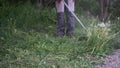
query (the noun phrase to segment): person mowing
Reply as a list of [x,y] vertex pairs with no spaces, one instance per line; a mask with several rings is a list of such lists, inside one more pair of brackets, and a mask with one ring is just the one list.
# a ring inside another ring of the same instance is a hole
[[[64,1],[63,0],[56,0],[56,11],[57,11],[57,24],[56,24],[56,34],[57,34],[57,36],[64,36],[64,35],[67,35],[67,36],[72,36],[74,32],[74,28],[75,28],[75,23],[74,23],[75,18],[74,17],[70,11],[70,10],[73,12],[74,12],[74,4],[75,4],[75,0],[64,0]],[[68,5],[69,9],[64,5],[64,1],[65,1],[65,3]],[[67,20],[65,21],[65,19]],[[66,18],[63,18],[66,17]],[[66,15],[64,16],[64,15]],[[65,23],[65,22],[67,22]],[[70,10],[69,9],[70,9]]]

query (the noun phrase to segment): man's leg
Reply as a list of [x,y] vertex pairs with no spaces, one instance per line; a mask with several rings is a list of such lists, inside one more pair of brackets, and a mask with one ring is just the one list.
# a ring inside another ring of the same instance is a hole
[[104,2],[103,4],[104,0],[98,0],[98,1],[100,8],[100,19],[103,23],[104,19],[103,16],[104,18],[104,13],[103,15],[104,11],[103,9],[104,5]]
[[[66,12],[67,23],[66,23],[67,28],[66,28],[66,35],[70,36],[73,35],[74,29],[75,28],[75,23],[74,20],[75,20],[74,16],[72,14],[71,12],[74,12],[74,4],[75,4],[75,0],[65,0],[65,1],[67,3],[70,10],[69,11],[67,7],[64,8],[67,10],[65,12]],[[71,11],[71,12],[70,11]]]
[[110,1],[108,0],[104,0],[104,4],[103,9],[104,13],[103,11],[103,17],[105,23],[108,16],[108,8]]
[[100,15],[100,20],[103,22],[105,22],[108,15],[108,12],[109,0],[98,0],[100,7],[100,12],[101,10]]
[[62,0],[56,0],[56,4],[57,16],[57,22],[58,20],[56,27],[57,25],[56,30],[56,34],[59,36],[63,36],[65,33],[65,28],[64,15],[64,4]]

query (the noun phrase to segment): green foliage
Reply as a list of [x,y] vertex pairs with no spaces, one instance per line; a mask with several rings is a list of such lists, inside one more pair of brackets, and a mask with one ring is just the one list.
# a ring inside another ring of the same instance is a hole
[[[77,0],[76,3],[76,12],[80,12],[82,15],[83,13],[86,14],[86,12],[91,12],[89,13],[95,16],[99,16],[100,14],[100,7],[97,1],[98,0]],[[108,10],[109,8],[108,13],[109,11],[109,15],[111,19],[116,19],[114,18],[120,17],[120,12],[119,14],[120,10],[120,8],[119,10],[120,6],[119,2],[120,4],[119,0],[112,0],[114,1],[110,1],[110,4]]]
[[87,49],[91,51],[92,54],[96,54],[100,55],[104,52],[108,52],[106,51],[110,49],[109,48],[108,42],[115,37],[115,34],[111,34],[108,32],[109,28],[108,27],[102,28],[101,28],[96,25],[91,25],[88,29],[88,31],[87,35],[88,39],[86,43],[87,43],[87,47],[86,51]]
[[[1,33],[0,35],[6,38],[7,37],[11,37],[9,36],[17,30],[15,29],[22,29],[26,31],[33,29],[34,31],[34,29],[38,31],[42,31],[42,32],[49,27],[49,29],[54,28],[50,25],[53,25],[56,21],[54,20],[55,16],[55,12],[54,9],[49,10],[51,9],[44,10],[40,11],[42,10],[37,10],[32,7],[34,6],[28,6],[28,4],[24,5],[21,5],[16,7],[12,6],[1,7],[0,9],[1,9],[0,17],[1,27]],[[21,8],[23,9],[18,9]],[[48,23],[49,21],[49,25]]]
[[120,17],[120,12],[119,14],[120,10],[119,7],[120,9],[120,0],[114,0],[116,1],[112,1],[110,6],[109,10],[112,15],[111,17],[114,18]]
[[111,26],[113,26],[111,28],[112,32],[117,33],[117,35],[114,39],[110,41],[112,47],[116,49],[119,49],[120,47],[120,45],[117,44],[120,44],[120,30],[119,32],[120,28],[120,25],[119,24],[120,20],[118,16],[118,19],[111,21],[113,22]]
[[0,0],[0,6],[5,6],[16,5],[23,4],[27,2],[27,1],[31,1],[29,0]]

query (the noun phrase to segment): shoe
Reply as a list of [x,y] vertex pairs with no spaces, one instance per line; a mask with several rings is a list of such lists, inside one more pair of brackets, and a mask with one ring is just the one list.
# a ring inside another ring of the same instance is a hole
[[103,22],[97,25],[100,27],[106,27],[105,23]]

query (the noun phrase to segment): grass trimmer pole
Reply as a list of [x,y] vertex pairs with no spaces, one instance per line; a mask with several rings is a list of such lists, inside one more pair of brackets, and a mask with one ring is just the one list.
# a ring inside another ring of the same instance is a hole
[[72,14],[76,19],[82,27],[86,30],[88,30],[86,28],[80,20],[76,15],[75,13],[71,11],[71,10],[64,0],[63,1],[64,4]]

